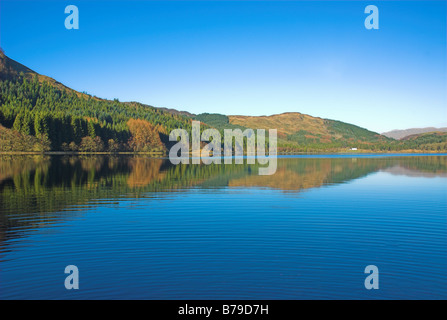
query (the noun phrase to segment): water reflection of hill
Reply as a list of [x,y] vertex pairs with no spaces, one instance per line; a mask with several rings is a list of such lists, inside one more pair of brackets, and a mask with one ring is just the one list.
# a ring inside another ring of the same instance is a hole
[[447,157],[439,156],[435,156],[431,157],[412,157],[408,158],[404,157],[398,159],[394,165],[389,166],[382,170],[383,171],[391,174],[398,175],[403,175],[411,177],[447,177]]
[[380,171],[385,172],[394,175],[402,175],[410,177],[425,177],[429,178],[438,177],[447,177],[447,173],[437,172],[426,172],[407,168],[399,166],[395,166],[393,167],[387,168]]
[[26,231],[62,220],[82,213],[77,208],[94,200],[113,199],[124,197],[138,198],[150,194],[191,187],[209,188],[230,187],[264,187],[296,192],[329,184],[336,184],[350,181],[380,170],[389,172],[409,175],[414,174],[428,176],[447,176],[447,157],[437,156],[421,157],[359,158],[298,158],[278,159],[278,170],[273,176],[259,176],[257,165],[185,165],[173,166],[166,160],[135,157],[92,157],[82,158],[76,157],[16,158],[0,158],[0,250],[8,239],[21,237]]
[[319,187],[326,184],[340,183],[361,177],[378,170],[382,164],[370,160],[373,159],[345,159],[341,158],[311,159],[280,159],[276,173],[271,176],[248,175],[241,178],[231,180],[229,186],[257,186],[266,187],[290,191],[298,191],[304,189]]
[[229,186],[248,187],[265,187],[291,191],[298,191],[304,189],[319,187],[326,184],[335,184],[345,182],[362,177],[379,170],[391,173],[430,177],[437,176],[447,176],[447,157],[437,156],[423,156],[419,157],[374,158],[326,158],[304,159],[296,158],[279,160],[277,172],[272,176],[247,175],[237,179],[233,179],[229,181]]

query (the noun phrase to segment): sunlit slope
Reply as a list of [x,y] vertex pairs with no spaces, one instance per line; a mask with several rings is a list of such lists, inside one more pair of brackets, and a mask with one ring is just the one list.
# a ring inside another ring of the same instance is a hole
[[352,138],[365,141],[387,140],[387,138],[379,134],[357,126],[338,121],[325,119],[295,112],[290,112],[268,116],[229,116],[230,124],[238,125],[250,128],[277,129],[280,136],[284,137],[294,135],[297,133],[301,133],[305,136],[319,140],[329,140],[332,138],[338,139],[345,138]]
[[268,116],[229,116],[229,120],[231,124],[256,129],[277,129],[279,138],[283,141],[289,142],[290,144],[323,145],[338,147],[344,147],[355,146],[359,143],[363,145],[378,143],[384,143],[392,140],[379,134],[357,126],[339,121],[325,119],[295,112],[285,113]]

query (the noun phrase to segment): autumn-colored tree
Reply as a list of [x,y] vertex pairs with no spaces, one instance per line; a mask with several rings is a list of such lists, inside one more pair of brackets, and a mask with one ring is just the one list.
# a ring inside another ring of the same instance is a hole
[[138,119],[131,119],[126,123],[132,136],[129,140],[129,144],[130,148],[134,151],[141,151],[145,152],[157,150],[160,150],[164,147],[161,141],[158,131],[149,121]]
[[68,146],[70,151],[78,151],[79,148],[73,140]]
[[84,152],[100,152],[104,150],[104,144],[101,138],[97,136],[93,139],[89,136],[82,138],[81,143],[79,147],[79,151]]
[[113,139],[109,139],[108,142],[108,151],[111,152],[118,152],[120,150],[120,146],[118,142],[117,142]]

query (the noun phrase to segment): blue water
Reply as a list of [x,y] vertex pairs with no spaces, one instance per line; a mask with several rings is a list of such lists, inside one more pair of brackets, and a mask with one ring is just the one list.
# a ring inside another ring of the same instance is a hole
[[[11,201],[10,205],[1,207],[3,235],[0,244],[0,298],[5,299],[257,299],[447,299],[447,181],[446,156],[429,157],[337,158],[327,156],[322,159],[280,159],[277,174],[289,177],[296,173],[289,181],[243,173],[221,173],[203,178],[204,172],[193,171],[198,183],[178,183],[187,172],[174,174],[176,169],[163,163],[155,175],[153,169],[147,170],[153,179],[146,185],[128,186],[132,170],[115,175],[116,169],[83,182],[77,174],[78,184],[67,186],[54,183],[39,183],[31,168],[27,184],[22,170],[1,183],[2,201]],[[66,290],[64,269],[68,264],[79,267],[80,290]],[[379,290],[367,290],[364,286],[366,265],[376,265],[379,270]],[[34,200],[24,207],[7,193],[12,184],[16,193],[24,192],[24,198]],[[51,160],[46,175],[54,175],[62,164]],[[81,191],[98,189],[102,191],[90,199]],[[83,164],[86,174],[102,170],[96,162],[92,169]],[[153,160],[144,160],[142,167],[152,166]],[[56,200],[61,202],[57,209],[48,205]],[[158,188],[167,179],[172,182],[168,187]],[[127,165],[134,170],[138,165]]]

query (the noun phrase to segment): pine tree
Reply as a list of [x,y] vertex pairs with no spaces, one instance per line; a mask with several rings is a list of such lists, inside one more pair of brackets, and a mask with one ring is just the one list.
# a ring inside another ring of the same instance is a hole
[[93,121],[89,121],[88,124],[88,136],[92,138],[93,140],[96,136],[95,126]]
[[23,112],[19,112],[16,117],[14,122],[13,127],[16,131],[21,132],[22,128],[22,124],[24,116],[24,114]]

